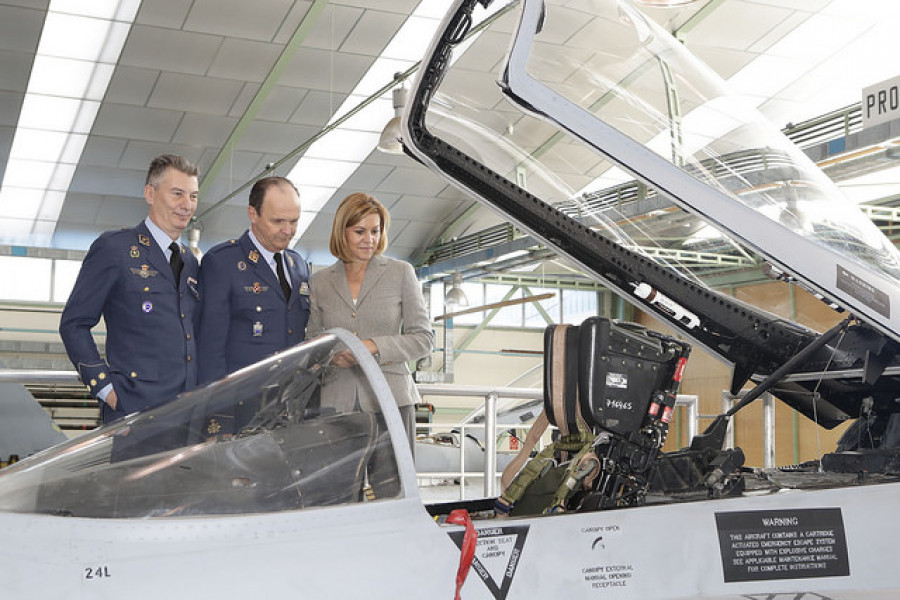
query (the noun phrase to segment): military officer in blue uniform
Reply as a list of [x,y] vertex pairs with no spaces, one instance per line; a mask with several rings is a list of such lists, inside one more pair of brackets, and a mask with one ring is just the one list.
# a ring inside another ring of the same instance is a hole
[[284,177],[266,177],[256,182],[250,192],[248,212],[251,227],[239,239],[227,241],[212,248],[203,257],[199,284],[203,292],[198,328],[201,383],[210,382],[303,341],[309,313],[308,266],[298,253],[288,248],[296,230],[300,215],[299,195],[294,185]]
[[[78,277],[61,316],[60,333],[69,357],[93,396],[99,399],[103,422],[107,423],[130,413],[162,404],[197,384],[197,363],[193,323],[195,308],[199,306],[198,261],[179,240],[197,208],[198,172],[195,166],[178,155],[162,155],[152,160],[147,176],[143,194],[149,206],[148,217],[134,228],[105,232],[94,241],[83,261]],[[102,316],[106,325],[105,360],[100,354],[91,332]]]

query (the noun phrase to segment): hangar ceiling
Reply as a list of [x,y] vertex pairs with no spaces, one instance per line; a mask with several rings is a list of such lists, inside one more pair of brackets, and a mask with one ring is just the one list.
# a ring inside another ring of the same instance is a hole
[[[326,243],[335,206],[347,193],[362,190],[375,194],[392,213],[391,255],[418,263],[427,247],[498,225],[500,219],[405,155],[389,155],[374,149],[382,126],[393,116],[392,95],[395,73],[412,73],[431,32],[450,4],[449,0],[260,0],[250,3],[233,0],[96,0],[87,7],[75,0],[0,0],[0,244],[85,250],[100,231],[134,224],[147,214],[141,191],[148,161],[158,153],[179,152],[201,168],[200,249],[239,235],[246,227],[247,185],[273,165],[275,174],[291,176],[302,192],[304,231],[295,248],[317,266],[332,262]],[[898,75],[895,61],[888,60],[900,20],[900,4],[890,0],[698,0],[670,8],[635,0],[636,4],[739,90],[744,92],[781,128],[859,102],[862,88]],[[108,42],[100,67],[90,68],[96,101],[82,101],[79,110],[83,134],[56,148],[50,109],[24,101],[35,91],[52,97],[60,75],[39,80],[41,47],[53,60],[78,58],[73,64],[85,66],[80,42],[93,34],[72,32],[79,21],[95,28],[110,14],[118,20],[114,28],[101,36]],[[898,176],[884,160],[885,176],[860,182],[846,176],[842,184],[858,199],[875,200],[896,195]],[[16,156],[16,140],[30,127],[47,139],[35,149]],[[491,69],[506,48],[499,39],[495,57],[479,63]],[[32,190],[45,173],[52,193]],[[47,18],[57,12],[69,21]]]

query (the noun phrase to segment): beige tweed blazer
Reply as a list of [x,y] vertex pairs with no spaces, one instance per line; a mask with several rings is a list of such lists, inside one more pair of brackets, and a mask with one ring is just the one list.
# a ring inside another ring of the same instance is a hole
[[[411,264],[381,255],[376,255],[370,261],[355,305],[347,281],[344,263],[339,261],[314,273],[310,279],[310,314],[306,337],[310,339],[328,329],[338,327],[346,329],[361,339],[373,339],[379,350],[378,362],[399,407],[419,402],[420,398],[410,373],[408,363],[426,356],[433,350],[434,338],[420,285]],[[322,405],[334,407],[341,411],[349,411],[358,406],[368,411],[375,409],[374,401],[358,366],[349,369],[332,367],[325,377],[322,392]]]

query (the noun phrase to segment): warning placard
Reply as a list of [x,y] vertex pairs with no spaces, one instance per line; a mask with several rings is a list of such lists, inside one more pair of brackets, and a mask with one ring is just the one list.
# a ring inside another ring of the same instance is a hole
[[[471,567],[472,571],[480,577],[488,589],[497,600],[505,600],[514,577],[529,529],[527,526],[504,526],[478,529],[475,555]],[[458,548],[462,548],[464,531],[447,532]]]
[[781,510],[715,513],[725,581],[730,582],[839,576],[848,576],[850,572],[846,540],[840,508]]

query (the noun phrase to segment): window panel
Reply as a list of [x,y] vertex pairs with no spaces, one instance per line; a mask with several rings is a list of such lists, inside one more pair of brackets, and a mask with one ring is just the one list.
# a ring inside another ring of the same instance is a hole
[[3,283],[3,299],[8,300],[45,302],[50,301],[51,259],[47,259],[13,256],[0,256],[0,279]]

